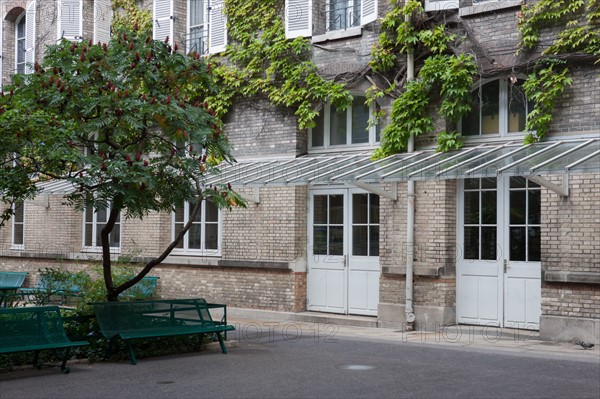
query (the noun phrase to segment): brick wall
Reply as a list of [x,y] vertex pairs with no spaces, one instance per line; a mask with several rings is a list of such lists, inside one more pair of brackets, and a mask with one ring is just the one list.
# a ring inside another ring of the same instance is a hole
[[293,156],[306,152],[307,141],[306,133],[298,130],[295,118],[292,111],[284,111],[271,105],[267,100],[262,99],[242,100],[236,102],[233,108],[225,118],[225,131],[233,147],[233,153],[236,158],[255,158],[265,156]]
[[600,319],[600,288],[597,286],[591,286],[579,284],[568,284],[546,283],[542,285],[542,315],[553,316],[559,316],[577,318],[589,318]]
[[[542,198],[542,223],[541,258],[543,271],[600,272],[600,206],[599,202],[600,190],[600,174],[572,175],[569,180],[570,196],[564,199],[550,190],[543,189]],[[557,184],[561,183],[561,177],[556,176],[548,178]]]
[[[292,261],[306,257],[307,224],[306,226],[307,190],[306,186],[284,188],[260,188],[260,204],[248,203],[248,208],[222,212],[223,222],[223,233],[222,254],[224,259],[258,261]],[[239,190],[243,195],[248,190]]]

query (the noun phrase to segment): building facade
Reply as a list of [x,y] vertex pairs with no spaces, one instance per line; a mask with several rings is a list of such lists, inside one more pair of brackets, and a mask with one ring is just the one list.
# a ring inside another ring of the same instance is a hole
[[[394,6],[383,0],[289,0],[285,2],[286,34],[291,38],[304,36],[312,42],[312,59],[323,77],[357,76],[348,87],[354,97],[353,105],[343,112],[323,103],[314,129],[300,130],[292,111],[275,107],[263,98],[239,99],[225,119],[225,128],[240,164],[222,177],[248,199],[248,208],[222,212],[206,202],[192,232],[152,274],[160,276],[158,292],[162,297],[201,297],[233,307],[290,312],[312,311],[373,316],[382,327],[429,329],[459,323],[539,330],[543,338],[560,340],[583,339],[600,341],[600,168],[598,154],[600,131],[600,68],[589,63],[572,69],[573,81],[556,105],[547,141],[521,152],[525,119],[534,106],[520,87],[538,53],[515,55],[520,40],[516,24],[522,1],[424,1],[426,11],[458,22],[466,38],[464,48],[477,54],[480,73],[473,89],[473,109],[459,124],[466,145],[460,152],[440,158],[434,153],[435,135],[418,138],[414,155],[399,155],[395,165],[370,163],[370,153],[379,146],[386,117],[375,127],[368,123],[376,108],[389,111],[392,98],[382,98],[377,105],[365,106],[372,46],[378,41],[381,17]],[[97,233],[106,219],[106,212],[78,212],[62,204],[62,194],[49,188],[38,197],[15,208],[15,216],[0,231],[0,261],[2,269],[29,271],[26,284],[34,286],[39,269],[51,266],[83,271],[100,258]],[[55,1],[1,1],[1,83],[8,84],[13,73],[28,73],[29,63],[42,58],[44,46],[64,37],[72,40],[93,37],[95,42],[109,40],[112,11],[109,0],[63,0]],[[227,47],[226,1],[157,0],[140,2],[153,11],[154,39],[173,38],[188,50],[208,55],[222,53]],[[172,240],[178,227],[187,221],[189,210],[185,206],[172,214],[152,214],[142,220],[121,220],[112,242],[115,255],[147,258],[158,255]],[[437,131],[447,129],[434,101],[430,106]],[[413,193],[407,181],[415,181]]]

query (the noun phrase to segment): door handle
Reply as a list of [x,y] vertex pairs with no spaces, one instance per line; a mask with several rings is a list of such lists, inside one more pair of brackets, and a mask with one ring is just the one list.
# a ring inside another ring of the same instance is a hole
[[344,255],[342,258],[342,260],[344,268],[347,267],[347,255]]
[[504,274],[506,274],[507,273],[508,263],[507,259],[504,259],[503,263],[504,265]]

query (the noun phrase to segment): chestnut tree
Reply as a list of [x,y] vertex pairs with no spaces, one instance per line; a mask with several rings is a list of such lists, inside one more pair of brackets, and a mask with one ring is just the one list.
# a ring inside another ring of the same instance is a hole
[[[204,100],[218,89],[211,76],[210,63],[196,54],[181,54],[176,43],[155,40],[135,28],[114,33],[110,43],[72,42],[65,40],[48,47],[42,63],[31,65],[31,74],[13,76],[13,84],[5,87],[0,96],[0,197],[5,206],[35,197],[40,182],[52,180],[68,182],[73,187],[65,196],[65,202],[76,208],[110,209],[108,221],[101,231],[103,273],[109,300],[117,300],[119,293],[137,283],[175,248],[194,220],[203,199],[210,199],[220,207],[243,206],[243,200],[226,184],[205,186],[207,173],[218,173],[218,163],[234,161],[227,138],[221,132],[221,123]],[[186,201],[195,203],[190,220],[159,256],[149,261],[132,279],[116,286],[112,280],[109,236],[119,218],[142,218],[150,212],[170,212]],[[3,214],[2,221],[9,219],[11,210],[7,209]]]

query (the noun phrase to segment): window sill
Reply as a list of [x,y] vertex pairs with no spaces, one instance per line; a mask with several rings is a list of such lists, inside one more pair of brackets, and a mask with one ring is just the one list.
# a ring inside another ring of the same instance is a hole
[[521,132],[515,133],[510,133],[502,135],[500,134],[488,134],[477,136],[462,136],[464,141],[465,146],[470,145],[477,144],[500,143],[504,143],[512,141],[518,141],[522,142],[525,138],[525,134]]
[[229,268],[239,268],[262,269],[288,271],[294,270],[290,262],[281,262],[234,260],[228,260],[214,257],[200,256],[184,256],[170,255],[161,263],[171,265],[220,267]]
[[506,0],[502,1],[491,1],[467,7],[460,8],[459,13],[459,17],[465,17],[472,16],[489,12],[493,12],[501,9],[505,9],[513,7],[520,7],[522,4],[522,0]]
[[362,27],[355,27],[350,29],[342,30],[337,30],[328,32],[322,35],[317,35],[312,37],[312,43],[319,43],[334,40],[344,39],[347,38],[361,36],[362,34]]
[[578,283],[585,284],[593,284],[600,285],[600,273],[596,272],[549,272],[547,271],[543,273],[543,281],[548,282]]
[[[83,253],[99,254],[100,256],[102,253],[102,248],[100,247],[83,247],[81,251]],[[111,247],[110,252],[111,255],[115,254],[117,255],[121,254],[121,249],[119,248],[112,248]]]
[[11,245],[9,249],[12,251],[24,251],[24,245]]

